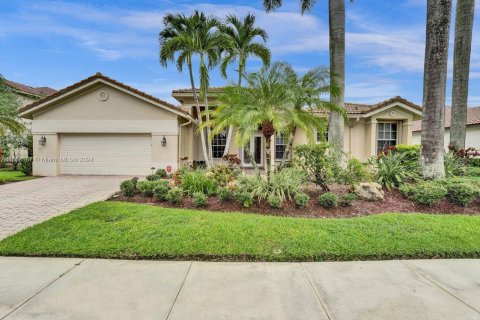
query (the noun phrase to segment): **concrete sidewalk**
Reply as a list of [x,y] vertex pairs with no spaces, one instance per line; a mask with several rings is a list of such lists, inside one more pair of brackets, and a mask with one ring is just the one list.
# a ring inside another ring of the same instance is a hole
[[139,261],[41,258],[20,258],[0,257],[0,319],[70,319],[293,319],[456,319],[480,319],[480,260],[426,260],[358,262],[290,263],[238,263]]

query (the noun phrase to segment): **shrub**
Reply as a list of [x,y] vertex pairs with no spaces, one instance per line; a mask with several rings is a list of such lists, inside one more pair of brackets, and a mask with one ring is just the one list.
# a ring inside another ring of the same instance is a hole
[[212,174],[210,178],[215,180],[218,186],[226,186],[229,182],[234,181],[238,178],[238,176],[242,173],[240,168],[237,166],[222,164],[218,164],[216,165],[210,169],[209,173]]
[[323,194],[318,197],[318,201],[321,207],[328,208],[336,207],[338,204],[338,197],[336,194],[329,192]]
[[465,176],[474,177],[480,177],[480,167],[467,167],[466,169]]
[[161,169],[156,170],[155,175],[159,177],[160,178],[165,178],[167,177],[167,173],[165,169],[161,168]]
[[170,202],[174,204],[178,204],[182,202],[183,200],[183,191],[182,189],[178,187],[173,187],[175,188],[171,188],[167,193],[166,199]]
[[419,158],[420,154],[420,145],[412,145],[398,144],[395,149],[395,153],[405,154],[404,155],[404,161],[406,162],[411,161],[417,163],[418,163]]
[[468,166],[472,167],[476,167],[479,168],[480,166],[480,157],[475,157],[477,158],[473,158],[469,159]]
[[195,192],[200,192],[208,196],[215,194],[217,189],[217,182],[213,179],[209,178],[204,170],[186,170],[181,173],[180,179],[182,188],[187,195],[192,196]]
[[196,207],[205,206],[207,203],[207,197],[204,193],[200,192],[195,192],[193,195],[193,202]]
[[135,187],[135,189],[137,189],[137,185],[139,178],[137,177],[133,177],[131,180],[133,183]]
[[414,179],[418,178],[418,164],[414,169],[411,164],[406,164],[405,161],[406,154],[391,152],[386,154],[382,154],[377,157],[370,160],[370,162],[373,166],[375,170],[376,181],[380,184],[390,189],[398,186],[410,179]]
[[302,192],[297,192],[294,197],[295,205],[296,203],[297,208],[304,208],[308,203],[310,199],[309,195],[306,194]]
[[431,205],[443,199],[447,194],[447,188],[438,183],[431,181],[421,182],[414,184],[407,185],[409,184],[402,185],[399,189],[402,194],[408,198],[419,204],[424,205]]
[[166,180],[160,180],[159,182],[158,180],[157,186],[154,188],[153,193],[156,199],[162,201],[166,201],[168,192],[170,190],[169,186],[169,182]]
[[220,200],[225,202],[229,200],[231,196],[231,191],[225,187],[223,187],[218,189],[217,193]]
[[348,193],[341,196],[340,195],[339,201],[339,205],[342,206],[351,206],[353,203],[358,197],[355,193]]
[[129,197],[133,196],[135,192],[135,183],[131,180],[124,180],[120,185],[120,189],[123,195]]
[[471,184],[465,182],[463,183],[450,183],[447,187],[448,192],[447,197],[452,203],[462,206],[466,206],[475,200],[480,194],[479,189]]
[[250,207],[253,203],[253,197],[250,193],[246,192],[237,192],[235,195],[235,197],[236,201],[246,208]]
[[341,171],[341,175],[337,181],[347,185],[354,185],[366,181],[371,180],[371,174],[365,165],[359,160],[354,158],[348,160],[345,170]]
[[157,174],[154,174],[146,176],[146,180],[149,181],[155,181],[160,179],[160,176],[156,175]]
[[277,209],[281,208],[283,200],[282,202],[282,199],[280,197],[273,194],[268,197],[268,203],[271,208]]
[[157,180],[153,181],[144,180],[142,181],[138,181],[137,185],[137,189],[145,196],[153,196],[155,187],[158,186],[159,182]]
[[32,175],[32,158],[23,158],[25,159],[21,159],[19,165],[19,170],[25,174],[25,175],[30,176]]
[[341,170],[339,158],[343,156],[342,155],[330,149],[328,143],[319,143],[321,144],[309,145],[300,145],[294,148],[294,163],[306,174],[307,179],[319,186],[325,191],[329,190],[328,184],[329,184],[335,181],[335,177],[340,177],[342,169]]
[[462,159],[457,157],[451,152],[448,153],[444,155],[444,163],[445,175],[446,177],[450,177],[459,175],[463,175],[465,172],[465,168]]

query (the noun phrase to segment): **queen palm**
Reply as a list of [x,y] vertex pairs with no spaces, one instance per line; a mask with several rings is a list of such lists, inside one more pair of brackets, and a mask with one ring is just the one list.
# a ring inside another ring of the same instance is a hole
[[276,133],[284,133],[292,125],[304,129],[309,139],[313,140],[315,129],[322,125],[322,119],[305,110],[294,108],[294,102],[288,88],[288,84],[284,64],[276,63],[269,67],[264,67],[258,72],[251,73],[245,76],[246,87],[234,86],[227,86],[219,97],[219,107],[212,112],[212,118],[210,122],[205,122],[202,126],[212,126],[214,135],[231,126],[238,127],[234,142],[243,147],[257,131],[260,125],[265,142],[265,171],[270,181],[272,152],[271,147],[271,138]]
[[423,92],[423,115],[421,133],[421,145],[420,164],[423,177],[433,179],[442,178],[445,176],[444,163],[444,134],[445,102],[449,37],[450,21],[452,0],[427,0],[427,16],[426,39]]
[[[329,94],[336,96],[340,94],[338,87],[330,84],[330,74],[328,68],[323,67],[319,67],[311,69],[302,75],[300,75],[289,65],[285,63],[285,70],[287,77],[289,92],[293,101],[293,107],[299,110],[304,110],[324,112],[326,114],[329,112],[337,112],[343,116],[343,120],[347,115],[344,109],[332,103],[322,99],[321,96],[325,94]],[[290,155],[292,149],[297,127],[293,125],[289,130],[289,137],[281,163],[280,168],[284,166]],[[316,128],[319,132],[326,132],[326,127],[324,124],[322,127]]]
[[23,124],[19,121],[18,114],[18,101],[14,94],[11,92],[10,88],[6,86],[4,82],[2,77],[0,75],[0,135],[4,136],[8,131],[16,135],[21,134],[25,128]]
[[[259,37],[265,42],[269,39],[265,30],[255,26],[255,15],[249,14],[241,20],[234,15],[228,15],[226,19],[226,23],[222,28],[222,32],[228,37],[228,46],[223,60],[221,64],[221,74],[225,79],[227,76],[227,69],[228,65],[234,62],[238,59],[238,86],[241,86],[243,76],[245,72],[246,62],[249,57],[256,57],[261,59],[264,66],[270,65],[271,54],[269,49],[264,44],[254,41]],[[226,146],[224,154],[228,154],[231,138],[233,131],[233,126],[228,129]]]
[[[329,0],[329,10],[330,62],[331,83],[341,91],[336,95],[331,95],[330,100],[332,103],[344,109],[345,75],[345,0]],[[338,149],[343,150],[344,142],[344,118],[342,114],[335,111],[331,111],[329,119],[329,141]],[[264,0],[263,3],[267,12],[274,10],[282,6],[282,0]],[[300,0],[300,5],[302,14],[311,10],[317,0]]]
[[454,55],[453,80],[452,93],[452,112],[450,134],[450,144],[460,149],[465,148],[466,129],[467,119],[467,108],[470,60],[472,40],[475,0],[459,0],[456,7]]

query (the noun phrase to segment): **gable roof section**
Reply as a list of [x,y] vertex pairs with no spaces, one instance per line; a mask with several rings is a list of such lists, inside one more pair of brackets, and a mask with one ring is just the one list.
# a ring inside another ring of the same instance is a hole
[[[471,107],[467,109],[467,126],[474,125],[480,125],[480,106],[476,107]],[[451,124],[451,116],[452,108],[450,107],[445,107],[445,128],[450,128]],[[421,131],[421,125],[422,121],[420,119],[419,121],[415,121],[413,125],[413,131],[416,132]]]
[[134,88],[123,83],[108,77],[100,73],[96,73],[96,74],[58,91],[51,95],[27,105],[19,110],[20,115],[22,116],[49,105],[52,102],[56,101],[60,98],[66,96],[70,93],[73,93],[77,89],[84,87],[91,83],[103,82],[120,88],[135,96],[139,96],[139,97],[165,109],[173,112],[181,116],[188,118],[188,113],[179,107]]
[[12,81],[10,80],[4,79],[4,83],[8,86],[16,91],[20,91],[22,93],[39,97],[44,97],[52,94],[58,91],[54,89],[49,87],[33,87]]

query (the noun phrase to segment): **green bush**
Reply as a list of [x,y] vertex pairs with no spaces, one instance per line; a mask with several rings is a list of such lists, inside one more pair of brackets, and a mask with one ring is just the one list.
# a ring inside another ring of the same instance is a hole
[[157,184],[153,191],[154,197],[158,200],[162,201],[166,201],[168,192],[170,189],[167,180],[159,180]]
[[126,196],[130,197],[134,195],[136,190],[135,189],[135,185],[133,181],[131,180],[124,180],[120,185],[120,189],[123,195]]
[[134,183],[135,189],[137,189],[137,184],[139,180],[139,178],[138,177],[134,177],[130,180]]
[[214,195],[217,190],[217,184],[215,180],[207,176],[205,170],[186,170],[182,172],[180,177],[181,183],[182,188],[188,196],[193,196],[193,193],[200,192],[208,196]]
[[231,191],[228,189],[224,187],[220,187],[217,192],[218,196],[221,201],[225,202],[229,200],[231,196]]
[[402,185],[399,189],[402,194],[413,201],[419,204],[429,206],[443,199],[447,194],[447,188],[440,184],[436,182],[432,181],[428,181],[424,182],[420,182],[415,184],[406,184]]
[[480,190],[476,187],[468,183],[464,182],[462,183],[452,183],[448,184],[447,189],[448,192],[447,197],[449,201],[455,204],[462,206],[467,206],[477,198],[480,194]]
[[297,192],[294,197],[294,200],[297,208],[304,208],[308,203],[310,199],[309,195],[305,193],[301,192]]
[[253,196],[248,192],[237,192],[235,195],[235,197],[236,201],[246,208],[250,207],[253,203]]
[[451,152],[445,154],[444,159],[444,166],[445,174],[446,178],[455,176],[462,175],[465,173],[465,165],[464,167],[463,159],[457,157]]
[[388,152],[390,153],[380,155],[380,156],[371,159],[370,162],[373,166],[376,172],[376,181],[389,189],[399,186],[404,183],[409,179],[414,179],[418,178],[418,165],[412,168],[412,164],[405,161],[407,155],[403,153]]
[[234,181],[235,181],[242,172],[239,166],[235,165],[217,164],[208,171],[211,178],[215,180],[218,186],[226,186],[229,182]]
[[161,168],[161,169],[156,170],[155,175],[162,179],[167,177],[167,173],[165,169]]
[[473,167],[475,167],[480,168],[480,157],[476,157],[478,158],[470,158],[468,164],[468,166]]
[[158,180],[152,181],[147,180],[137,181],[137,189],[145,196],[153,196],[155,187],[156,187],[159,185],[159,181]]
[[182,188],[176,187],[172,188],[167,192],[167,194],[166,199],[173,204],[178,204],[182,202],[183,200],[183,192]]
[[205,206],[207,203],[207,197],[204,193],[200,192],[195,192],[193,195],[193,202],[196,207]]
[[418,163],[420,154],[420,145],[411,145],[400,144],[396,145],[395,150],[394,152],[397,153],[404,154],[404,161],[412,161],[416,163]]
[[352,206],[353,202],[353,201],[357,200],[358,196],[354,193],[348,193],[341,196],[340,195],[339,201],[339,205],[342,206]]
[[154,174],[146,176],[146,180],[149,181],[155,181],[160,180],[160,176],[156,175],[157,174]]
[[368,181],[372,180],[371,174],[365,165],[359,160],[354,158],[348,160],[345,170],[341,171],[341,175],[339,176],[338,181],[339,182],[346,185],[355,185],[361,182]]
[[321,206],[325,208],[330,208],[338,206],[338,197],[336,194],[329,192],[323,194],[318,197],[318,202],[320,205]]
[[271,208],[277,209],[281,208],[283,200],[278,196],[273,194],[268,197],[268,203]]
[[19,170],[25,174],[25,175],[30,176],[32,175],[32,158],[23,158],[25,159],[21,159],[19,165]]
[[474,177],[480,177],[480,167],[467,167],[466,169],[465,176]]

